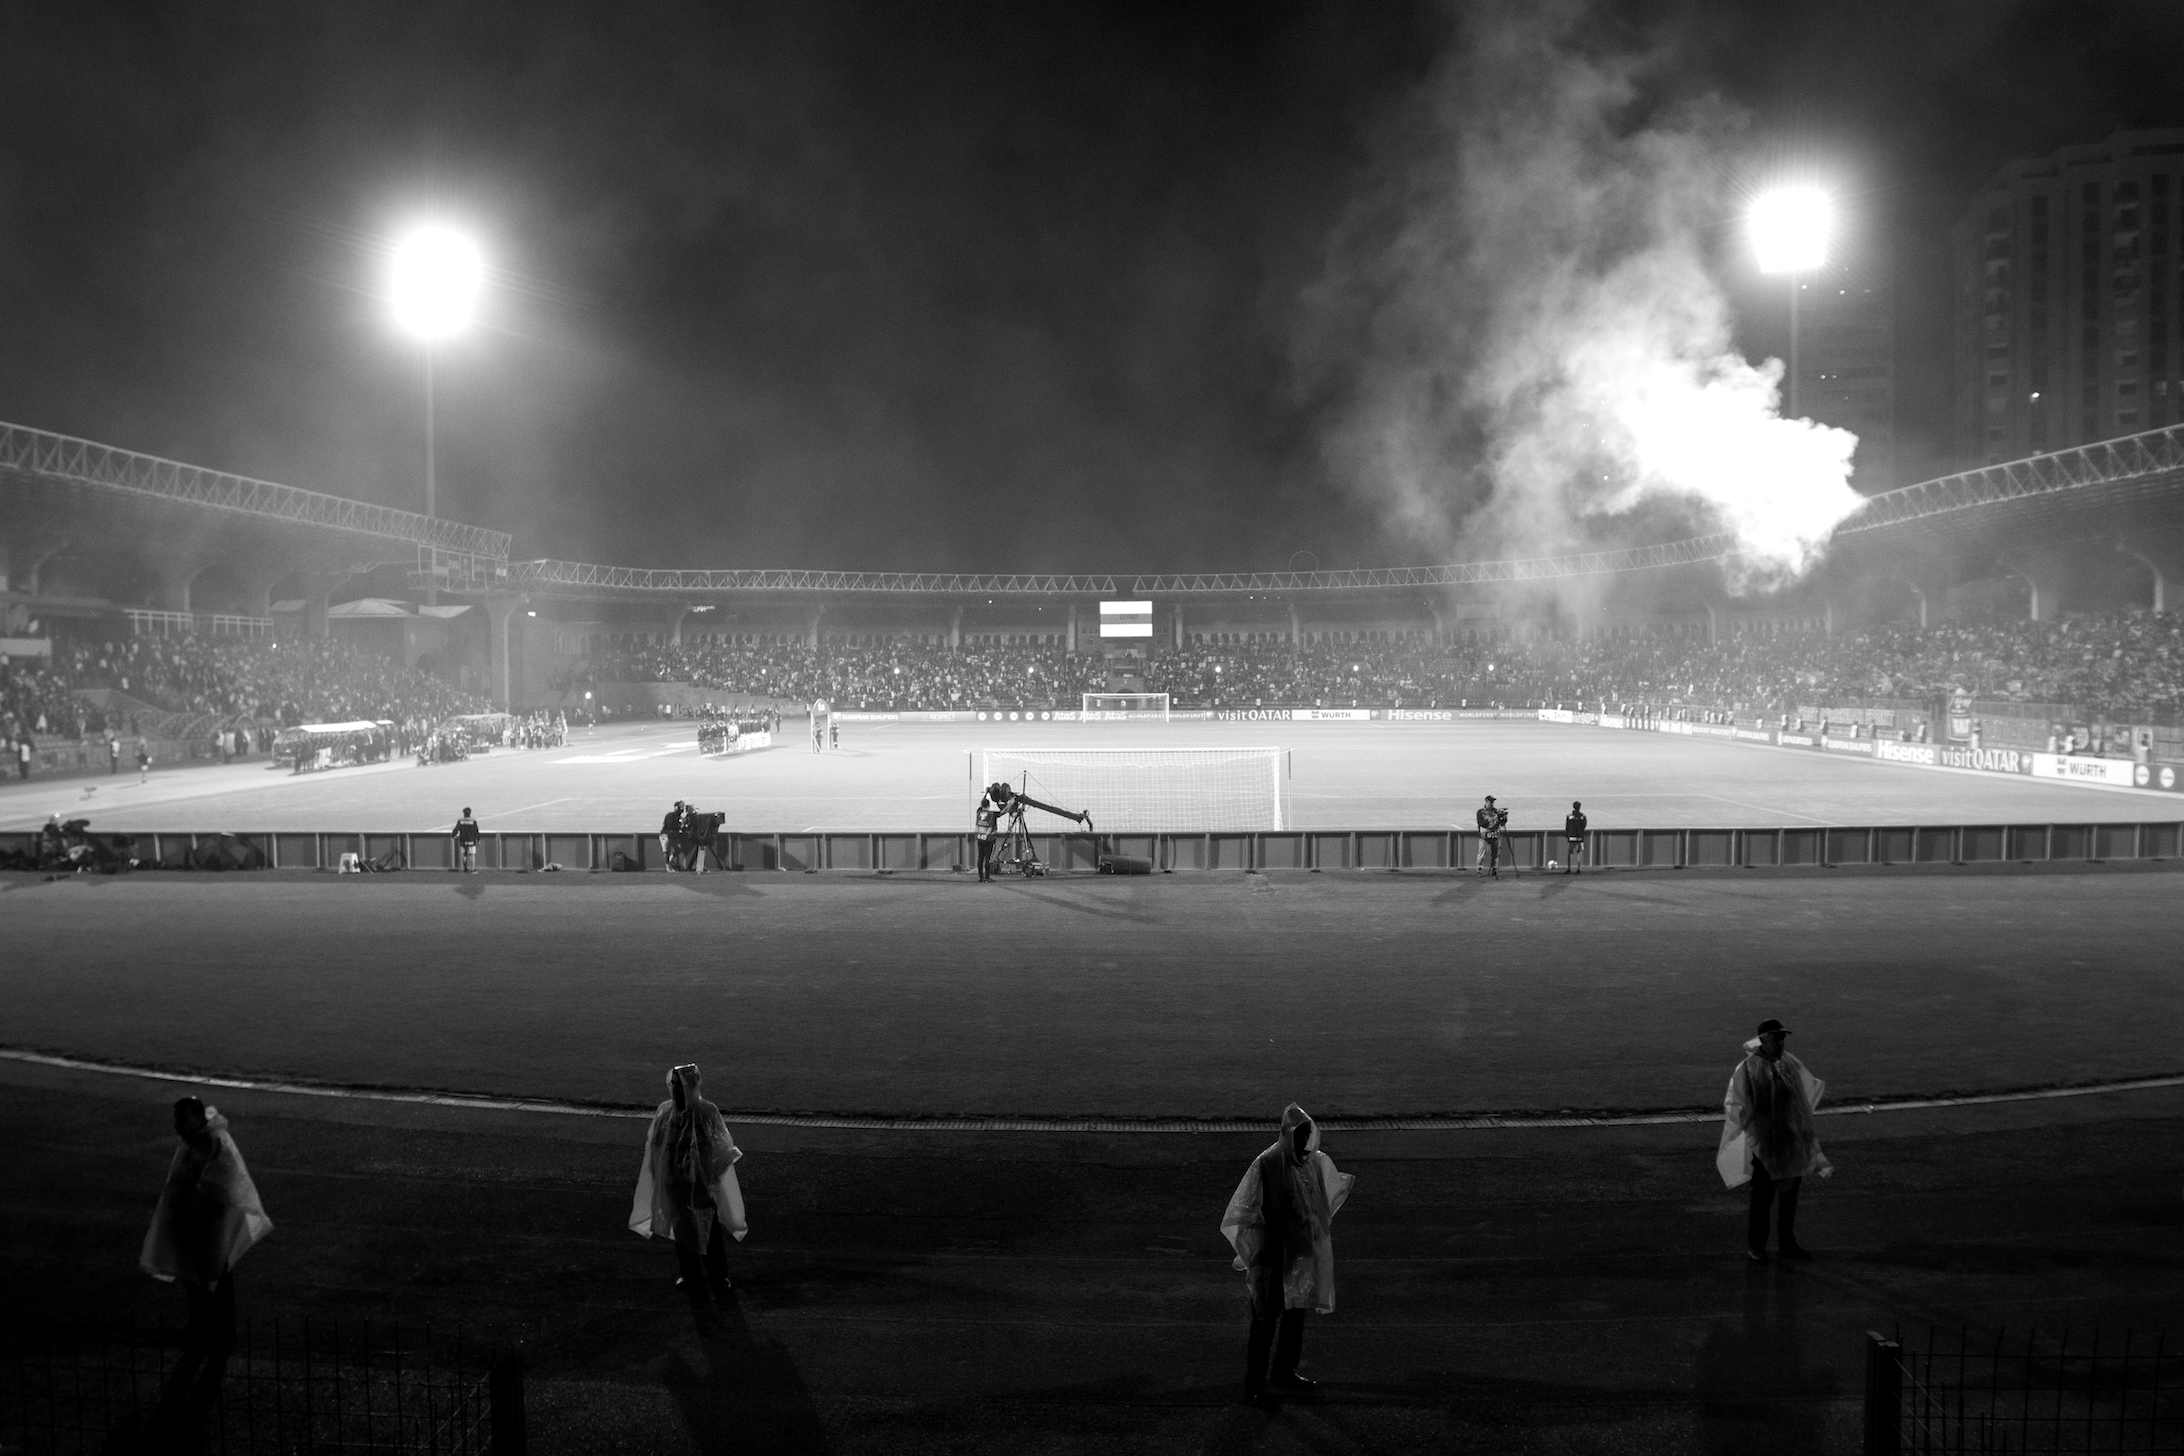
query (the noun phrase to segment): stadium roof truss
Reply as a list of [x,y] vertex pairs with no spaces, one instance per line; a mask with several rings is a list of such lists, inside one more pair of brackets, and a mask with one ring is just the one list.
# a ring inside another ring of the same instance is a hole
[[0,469],[97,489],[236,513],[265,521],[335,530],[465,556],[505,561],[512,537],[502,532],[181,463],[17,425],[0,423]]
[[[664,570],[608,566],[549,559],[508,563],[509,534],[188,465],[0,422],[0,470],[410,544],[419,548],[421,570],[451,589],[529,591],[580,597],[683,598],[763,593],[951,597],[1183,597],[1258,593],[1344,593],[1546,581],[1667,569],[1718,561],[1735,554],[1735,535],[1721,533],[1647,546],[1553,556],[1421,566],[1329,571],[1144,575],[1126,579],[1100,575],[896,573],[764,569]],[[1973,522],[2016,504],[2097,505],[2184,489],[2184,424],[1971,470],[1875,495],[1833,532],[1839,544],[1922,523]]]
[[[1730,532],[1646,546],[1565,555],[1422,566],[1327,571],[1142,575],[1126,580],[1108,576],[913,574],[773,570],[665,571],[543,560],[510,564],[506,583],[512,589],[646,597],[773,592],[841,594],[1182,597],[1247,593],[1343,593],[1560,580],[1668,569],[1723,560],[1735,554],[1736,537]],[[1870,534],[1951,517],[1968,518],[2014,502],[2093,503],[2184,487],[2184,426],[2175,426],[1942,477],[1876,495],[1835,530],[1836,540],[1870,538]]]
[[1937,517],[2035,499],[2077,496],[2100,498],[2168,489],[2184,483],[2184,424],[1985,467],[1919,483],[1875,496],[1835,530],[1838,538],[1912,524]]

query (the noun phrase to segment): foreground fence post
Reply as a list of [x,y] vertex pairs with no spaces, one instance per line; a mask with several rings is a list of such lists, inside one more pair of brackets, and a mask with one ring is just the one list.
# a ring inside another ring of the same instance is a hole
[[1902,1386],[1901,1343],[1869,1330],[1866,1342],[1863,1456],[1900,1456]]
[[494,1359],[489,1372],[489,1386],[491,1437],[490,1456],[527,1456],[524,1412],[522,1363],[520,1349],[512,1348],[503,1352]]

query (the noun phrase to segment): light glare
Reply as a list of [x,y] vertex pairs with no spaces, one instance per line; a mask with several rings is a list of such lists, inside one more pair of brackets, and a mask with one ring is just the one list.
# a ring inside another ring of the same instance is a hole
[[1802,273],[1818,268],[1825,262],[1832,228],[1832,207],[1828,195],[1816,186],[1786,186],[1763,194],[1753,203],[1748,216],[1749,234],[1763,274]]
[[482,252],[470,238],[449,227],[428,224],[405,235],[395,246],[389,276],[389,294],[396,325],[414,337],[429,342],[448,338],[466,329],[474,318],[485,275]]

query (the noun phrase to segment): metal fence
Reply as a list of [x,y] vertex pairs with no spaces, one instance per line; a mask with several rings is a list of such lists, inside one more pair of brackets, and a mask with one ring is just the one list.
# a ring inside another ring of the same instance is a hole
[[19,1335],[0,1349],[0,1447],[51,1455],[199,1451],[247,1456],[315,1456],[319,1453],[422,1453],[444,1456],[521,1456],[525,1449],[522,1367],[515,1350],[487,1350],[462,1337],[436,1342],[430,1328],[411,1338],[397,1325],[303,1320],[244,1325],[231,1345],[211,1346],[131,1325],[116,1333]]
[[2146,1453],[2184,1453],[2184,1360],[2167,1348],[2165,1332],[2044,1336],[1934,1329],[1915,1339],[1867,1334],[1864,1450],[1868,1456],[1927,1456],[1932,1453],[2026,1456],[2142,1456]]
[[[2184,854],[2184,822],[2136,822],[1760,828],[1621,828],[1592,830],[1585,839],[1585,868],[1664,869],[1716,867],[1890,867],[2000,863],[2157,861]],[[1158,870],[1421,870],[1462,868],[1476,864],[1480,836],[1474,831],[1443,828],[1033,835],[1040,856],[1058,871],[1095,871],[1103,854],[1149,859]],[[142,868],[201,869],[216,855],[232,868],[238,852],[251,868],[337,870],[346,856],[392,868],[445,871],[456,863],[451,834],[362,831],[124,832]],[[786,833],[723,831],[711,846],[714,867],[756,871],[947,871],[975,865],[975,843],[966,832],[871,831]],[[661,871],[665,861],[656,833],[544,832],[484,833],[476,862],[482,870]],[[1505,831],[1498,859],[1504,868],[1539,868],[1567,853],[1559,830]],[[0,833],[0,857],[35,849],[34,833]],[[93,827],[104,841],[115,834]]]

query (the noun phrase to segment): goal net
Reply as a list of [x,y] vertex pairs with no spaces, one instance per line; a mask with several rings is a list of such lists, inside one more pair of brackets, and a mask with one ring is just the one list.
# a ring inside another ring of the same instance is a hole
[[[1289,827],[1287,751],[1277,748],[1228,747],[1096,750],[1038,749],[979,749],[970,751],[972,809],[988,784],[1004,780],[1020,793],[1057,807],[1091,814],[1094,829],[1101,834],[1278,830]],[[1032,810],[1026,822],[1036,830],[1066,830],[1066,823]]]
[[1170,695],[1165,692],[1094,692],[1083,694],[1082,713],[1088,719],[1106,715],[1121,717],[1155,717],[1164,722],[1170,718]]

